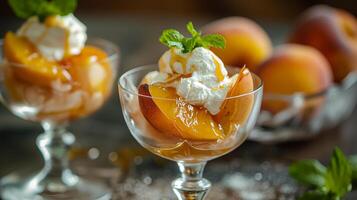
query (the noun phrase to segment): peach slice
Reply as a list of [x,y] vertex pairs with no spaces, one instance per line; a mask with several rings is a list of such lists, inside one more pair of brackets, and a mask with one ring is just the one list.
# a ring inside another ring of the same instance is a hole
[[19,64],[19,66],[14,65],[13,67],[14,75],[21,80],[39,85],[46,86],[51,86],[51,84],[54,80],[67,81],[68,79],[68,75],[65,70],[59,64],[55,62],[49,61],[44,58],[39,54],[34,46],[25,38],[16,36],[13,32],[8,32],[5,37],[4,44],[4,52],[6,58],[9,62]]
[[254,88],[253,79],[251,74],[248,68],[243,67],[237,76],[236,80],[234,84],[230,90],[225,101],[221,106],[221,110],[218,114],[214,116],[214,120],[218,123],[220,123],[223,128],[225,135],[229,135],[235,131],[237,126],[245,123],[248,118],[250,113],[253,106],[254,97],[253,94],[247,94],[237,98],[233,98],[236,96],[251,92]]
[[222,129],[213,119],[209,113],[204,109],[193,106],[183,101],[176,93],[175,88],[164,87],[157,85],[150,85],[144,84],[139,86],[139,94],[144,96],[139,96],[139,102],[142,113],[152,126],[164,133],[171,134],[183,139],[194,140],[215,140],[224,138],[223,137]]
[[79,87],[91,93],[99,92],[105,96],[109,94],[111,86],[112,74],[112,70],[110,65],[107,60],[108,56],[105,52],[95,47],[89,46],[85,46],[82,51],[79,55],[71,57],[67,60],[63,62],[69,65],[68,69],[73,81],[79,84]]

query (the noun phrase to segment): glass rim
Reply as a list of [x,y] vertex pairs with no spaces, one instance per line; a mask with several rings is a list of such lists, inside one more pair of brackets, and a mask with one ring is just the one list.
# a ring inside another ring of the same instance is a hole
[[[124,73],[118,78],[118,82],[117,83],[120,89],[130,94],[137,96],[153,99],[164,100],[177,100],[174,98],[170,98],[158,97],[141,94],[124,87],[122,84],[125,77],[129,76],[131,74],[150,68],[154,66],[157,66],[157,64],[146,64],[148,65],[143,65],[129,70]],[[222,101],[232,99],[242,98],[243,97],[252,95],[262,90],[263,88],[263,82],[258,76],[251,72],[251,73],[255,78],[259,80],[259,85],[256,86],[253,90],[249,92],[243,93],[239,95],[234,96],[226,97],[222,99],[218,99],[212,100],[217,102]]]
[[[108,54],[106,58],[102,59],[100,59],[96,62],[102,62],[111,61],[117,59],[119,59],[120,53],[120,48],[114,43],[108,40],[98,37],[88,37],[88,38],[86,42],[86,45],[88,41],[98,41],[106,46],[110,47],[108,48],[113,52],[109,53],[105,51],[106,54]],[[7,61],[9,60],[3,59],[6,57],[2,56],[0,59],[0,64],[5,61],[7,63],[13,65],[11,66],[20,67],[25,67],[28,65]],[[0,38],[0,45],[1,49],[4,49],[2,48],[4,45],[4,38]],[[4,50],[0,50],[2,51]],[[2,54],[4,54],[3,52]],[[2,60],[4,61],[1,61]]]

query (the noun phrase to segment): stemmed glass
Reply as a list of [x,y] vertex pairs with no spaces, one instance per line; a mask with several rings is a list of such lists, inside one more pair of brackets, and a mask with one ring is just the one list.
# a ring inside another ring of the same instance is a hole
[[[157,97],[137,92],[138,88],[144,76],[148,73],[158,69],[156,64],[135,68],[123,74],[119,79],[118,84],[120,100],[124,117],[130,131],[134,137],[141,145],[155,154],[167,159],[172,160],[177,162],[181,176],[172,182],[172,187],[178,198],[183,200],[188,199],[192,200],[197,199],[203,199],[211,186],[210,182],[202,177],[205,164],[208,161],[223,155],[233,150],[243,143],[254,126],[259,112],[262,98],[262,82],[256,75],[252,74],[253,84],[253,91],[226,98],[225,101],[228,105],[233,105],[229,109],[234,110],[236,115],[230,124],[222,125],[227,127],[224,134],[224,137],[216,140],[207,140],[185,139],[175,136],[175,131],[166,127],[165,132],[159,130],[152,125],[145,117],[153,117],[156,126],[165,126],[166,122],[160,119],[157,114],[158,110],[148,104],[144,106],[139,102],[158,102],[162,104],[172,105],[177,103],[178,99]],[[193,116],[188,113],[177,113],[182,120],[189,123]],[[209,123],[202,125],[211,128]],[[192,123],[201,123],[195,119]],[[237,71],[232,68],[229,68],[230,71]],[[200,128],[207,131],[207,127]],[[203,132],[197,134],[206,134]],[[144,116],[143,112],[146,112]]]
[[[87,45],[100,49],[106,53],[107,57],[96,57],[90,65],[87,63],[77,63],[76,66],[79,71],[75,72],[81,81],[70,80],[70,82],[62,83],[58,80],[51,80],[51,86],[41,84],[44,80],[36,79],[37,77],[26,74],[24,68],[31,67],[15,63],[11,63],[6,59],[3,50],[5,45],[0,40],[0,99],[4,106],[8,108],[15,115],[23,119],[40,123],[44,129],[44,133],[40,134],[37,138],[36,143],[42,154],[44,161],[44,166],[40,172],[24,180],[13,180],[4,178],[1,182],[1,196],[5,199],[32,199],[106,199],[110,198],[110,190],[103,184],[96,182],[83,179],[74,174],[69,167],[68,150],[75,140],[74,135],[66,130],[66,128],[70,122],[76,119],[87,116],[99,109],[110,95],[117,71],[119,56],[119,52],[117,46],[110,42],[99,38],[91,38],[87,41]],[[91,81],[103,81],[100,89],[89,89]],[[103,71],[99,66],[106,66],[106,72]],[[27,78],[31,78],[30,82],[22,81]],[[19,80],[16,75],[25,76]],[[88,69],[93,66],[96,69]]]

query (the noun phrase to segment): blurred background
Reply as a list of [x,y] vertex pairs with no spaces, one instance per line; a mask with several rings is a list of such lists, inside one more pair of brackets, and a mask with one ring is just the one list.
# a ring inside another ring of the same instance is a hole
[[[122,61],[122,68],[126,68],[131,65],[139,65],[156,61],[158,57],[165,47],[159,44],[157,41],[162,29],[169,27],[175,27],[180,30],[183,30],[187,21],[191,20],[197,25],[202,25],[215,19],[230,16],[241,16],[250,18],[258,22],[268,33],[275,44],[281,43],[286,40],[286,34],[292,24],[300,13],[312,5],[321,4],[325,4],[344,9],[356,15],[357,11],[357,2],[353,0],[294,0],[290,1],[278,0],[198,0],[163,1],[159,0],[135,0],[131,1],[121,0],[81,0],[75,13],[88,27],[89,35],[93,35],[102,37],[113,40],[123,47],[122,54],[124,58]],[[9,30],[16,30],[22,21],[16,18],[5,0],[1,0],[0,14],[1,18],[0,23],[0,34],[2,35]],[[138,53],[145,52],[148,47],[151,51],[150,55],[143,53],[143,56],[138,56]]]
[[[242,16],[255,20],[268,34],[275,46],[285,41],[298,15],[310,6],[318,4],[325,4],[346,10],[357,16],[357,0],[221,0],[182,0],[178,1],[166,0],[80,0],[75,14],[87,27],[89,36],[95,36],[104,38],[114,42],[119,46],[121,51],[120,66],[121,73],[133,67],[156,62],[166,48],[157,41],[163,28],[176,28],[184,32],[186,22],[191,21],[199,27],[216,19],[229,16]],[[113,159],[113,152],[124,157],[135,157],[137,154],[125,153],[127,148],[134,148],[139,156],[147,154],[134,140],[127,129],[121,113],[116,88],[115,86],[112,97],[101,110],[94,115],[77,121],[72,124],[70,130],[76,134],[78,143],[73,150],[73,158],[84,157],[90,160],[84,165],[96,167],[100,164],[104,168],[116,168],[124,161]],[[221,158],[216,162],[228,160],[238,157],[254,158],[258,162],[277,160],[283,162],[304,158],[316,158],[326,162],[334,146],[340,146],[348,154],[357,153],[357,128],[355,124],[357,120],[356,109],[351,116],[336,128],[329,130],[318,138],[308,141],[270,145],[246,142],[237,151]],[[40,125],[18,119],[0,105],[0,177],[26,166],[29,170],[38,169],[43,165],[40,155],[34,144],[36,136],[42,131]],[[5,0],[0,0],[0,39],[8,31],[16,31],[23,21],[15,17]],[[91,148],[96,153],[91,159],[88,153]],[[110,173],[105,175],[111,177]]]
[[[255,19],[259,19],[279,21],[292,21],[300,12],[309,7],[316,4],[327,4],[335,7],[342,8],[352,13],[357,13],[357,3],[353,0],[292,0],[288,2],[283,0],[242,0],[238,1],[234,0],[187,0],[175,1],[169,0],[165,1],[157,0],[135,0],[131,1],[119,0],[104,0],[100,1],[96,0],[86,0],[84,1],[79,1],[79,4],[77,13],[89,15],[93,15],[98,14],[103,15],[134,15],[132,14],[139,15],[174,16],[206,17],[213,18],[235,15],[243,16]],[[0,16],[12,16],[12,13],[7,4],[4,0],[3,1],[0,11]]]

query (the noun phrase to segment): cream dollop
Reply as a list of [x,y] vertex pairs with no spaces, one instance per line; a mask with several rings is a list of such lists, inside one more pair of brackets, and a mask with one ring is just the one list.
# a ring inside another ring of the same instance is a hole
[[87,38],[86,30],[86,26],[77,19],[74,15],[71,14],[66,16],[48,16],[42,24],[37,17],[32,17],[27,20],[20,28],[17,32],[17,35],[25,37],[31,42],[46,59],[58,61],[69,55],[76,55],[80,53],[84,46]]
[[[171,49],[164,53],[159,62],[159,68],[161,73],[190,75],[188,78],[182,77],[172,86],[176,87],[177,94],[185,99],[189,104],[200,106],[204,106],[210,113],[214,115],[218,113],[223,102],[227,94],[233,83],[233,79],[228,77],[227,71],[222,61],[211,51],[202,47],[197,47],[192,52],[184,54],[178,49]],[[153,80],[156,77],[152,77]]]

